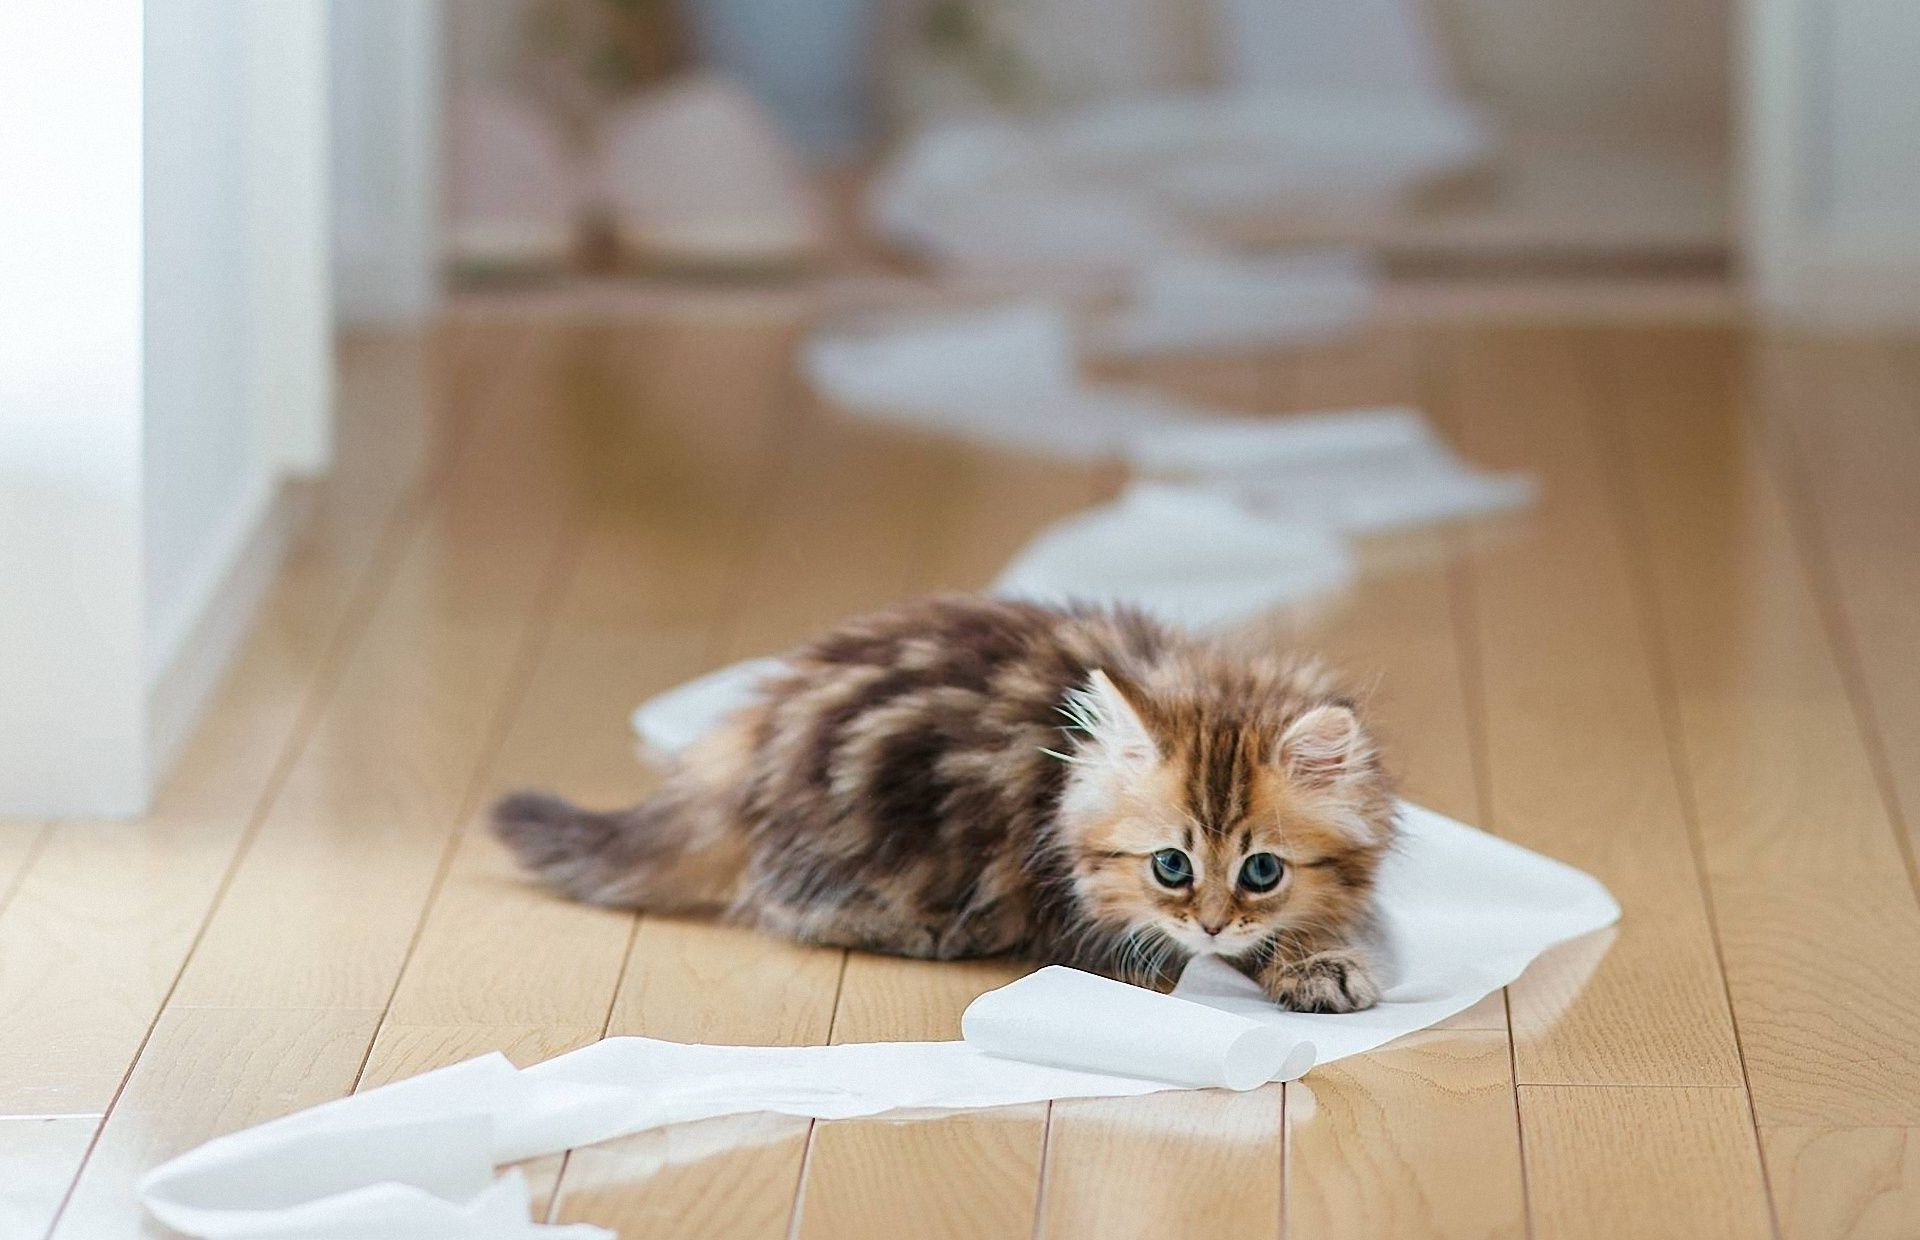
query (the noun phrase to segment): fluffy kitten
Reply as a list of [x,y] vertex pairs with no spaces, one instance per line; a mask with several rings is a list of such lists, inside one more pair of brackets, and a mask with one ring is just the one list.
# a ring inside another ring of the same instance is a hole
[[1234,658],[1129,610],[1047,607],[977,598],[935,599],[847,623],[790,655],[759,701],[686,755],[658,793],[631,810],[593,814],[541,794],[517,794],[495,808],[495,829],[527,868],[576,899],[655,910],[722,907],[732,919],[801,940],[935,959],[1013,953],[1165,988],[1193,953],[1219,953],[1256,978],[1274,999],[1297,1010],[1337,1012],[1369,1007],[1380,992],[1365,946],[1374,873],[1396,830],[1390,788],[1353,705],[1314,662]]

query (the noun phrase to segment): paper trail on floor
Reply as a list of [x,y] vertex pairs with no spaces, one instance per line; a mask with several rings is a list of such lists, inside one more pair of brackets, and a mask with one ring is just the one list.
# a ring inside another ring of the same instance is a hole
[[1196,631],[1218,630],[1289,603],[1332,592],[1353,579],[1353,561],[1343,542],[1325,527],[1254,511],[1227,493],[1143,481],[1132,485],[1114,501],[1074,515],[1044,529],[1020,551],[993,584],[993,594],[1051,604],[1085,601],[1126,604],[1178,627]]
[[1140,471],[1190,478],[1269,518],[1290,520],[1348,534],[1362,534],[1500,512],[1526,506],[1536,497],[1536,486],[1529,474],[1482,471],[1461,460],[1418,411],[1401,406],[1270,418],[1237,417],[1182,421],[1139,430],[1127,438],[1126,457]]
[[1103,357],[1140,357],[1172,352],[1245,349],[1277,344],[1325,341],[1353,330],[1365,319],[1378,293],[1379,278],[1372,264],[1356,251],[1330,250],[1256,257],[1233,257],[1215,254],[1160,258],[1143,264],[1131,273],[1122,302],[1104,315],[1095,314],[1081,337],[1084,349]]
[[1476,111],[1458,102],[1402,92],[1298,91],[1263,85],[1234,91],[1137,97],[1101,103],[1036,120],[973,117],[929,124],[908,139],[871,181],[866,200],[867,219],[886,238],[946,266],[1128,266],[1171,255],[1220,251],[1207,238],[1208,226],[1221,215],[1327,203],[1387,205],[1422,182],[1470,166],[1491,150],[1490,132]]
[[648,752],[657,759],[670,760],[718,728],[731,715],[756,702],[761,684],[785,665],[779,658],[757,658],[726,665],[648,699],[635,708],[630,720],[633,731]]
[[584,1224],[550,1228],[529,1221],[526,1186],[514,1172],[495,1180],[496,1166],[672,1124],[760,1111],[835,1120],[898,1110],[979,1108],[1062,1098],[1131,1096],[1184,1087],[1247,1088],[1369,1049],[1452,1016],[1513,979],[1545,948],[1613,923],[1619,907],[1592,877],[1419,807],[1404,805],[1402,842],[1382,866],[1378,901],[1387,975],[1382,1001],[1369,1011],[1342,1015],[1293,1014],[1271,1004],[1252,981],[1217,959],[1196,960],[1170,996],[1054,966],[978,998],[963,1017],[961,1041],[793,1047],[705,1046],[630,1037],[608,1039],[522,1070],[496,1053],[375,1089],[209,1142],[153,1170],[140,1183],[140,1197],[155,1218],[180,1232],[216,1240],[390,1240],[394,1237],[595,1240],[610,1234]]
[[[1488,473],[1463,462],[1417,411],[1403,407],[1265,417],[1223,412],[1120,385],[1085,383],[1078,378],[1073,328],[1062,308],[1034,302],[982,311],[930,315],[863,332],[841,330],[817,336],[802,351],[801,368],[820,395],[860,418],[1079,461],[1119,458],[1142,472],[1193,482],[1233,497],[1254,513],[1345,533],[1361,533],[1499,511],[1531,503],[1535,487],[1526,475]],[[1193,490],[1195,509],[1187,525],[1207,514],[1225,515]]]
[[759,683],[785,666],[778,658],[757,658],[730,665],[688,681],[649,700],[632,715],[632,726],[641,744],[652,754],[665,757],[677,754],[712,730],[720,719],[751,700]]
[[1313,1065],[1316,1049],[1254,1013],[1238,1014],[1209,1004],[1175,999],[1063,966],[1049,966],[978,998],[963,1012],[962,1033],[965,1042],[990,1055],[1065,1068],[1101,1070],[1188,1087],[1246,1090],[1270,1081],[1295,1079]]
[[895,320],[874,331],[837,331],[815,336],[801,349],[800,366],[815,390],[841,408],[864,419],[1073,460],[1099,460],[1120,455],[1132,436],[1189,420],[1192,411],[1149,392],[1116,386],[1080,383],[1073,329],[1063,309],[1041,301],[984,310]]

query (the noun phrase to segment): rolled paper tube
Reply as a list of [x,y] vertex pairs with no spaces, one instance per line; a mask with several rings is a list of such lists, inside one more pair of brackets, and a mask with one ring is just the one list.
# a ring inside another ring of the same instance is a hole
[[1073,1069],[1192,1086],[1247,1090],[1273,1080],[1293,1080],[1313,1065],[1315,1049],[1273,1025],[1063,966],[1050,966],[975,1000],[962,1015],[962,1035],[970,1045],[995,1056]]

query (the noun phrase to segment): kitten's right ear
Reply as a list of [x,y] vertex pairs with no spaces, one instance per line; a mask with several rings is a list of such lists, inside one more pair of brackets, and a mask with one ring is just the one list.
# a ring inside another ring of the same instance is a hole
[[1069,692],[1067,709],[1081,728],[1088,733],[1095,747],[1116,765],[1140,765],[1158,760],[1159,751],[1137,702],[1139,690],[1128,681],[1097,669],[1090,673],[1086,687]]
[[1304,786],[1312,788],[1327,788],[1337,786],[1353,774],[1371,754],[1370,744],[1351,707],[1341,701],[1314,707],[1303,714],[1286,729],[1280,744],[1279,757],[1288,774]]

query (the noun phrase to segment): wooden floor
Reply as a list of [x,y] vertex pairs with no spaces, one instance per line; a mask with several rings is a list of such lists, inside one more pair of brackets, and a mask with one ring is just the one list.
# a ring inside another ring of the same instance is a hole
[[[1230,405],[1280,409],[1417,400],[1476,461],[1538,472],[1544,502],[1517,520],[1370,546],[1367,578],[1349,600],[1284,625],[1378,681],[1393,754],[1415,799],[1597,872],[1626,906],[1618,932],[1552,953],[1512,987],[1436,1030],[1246,1095],[1206,1092],[1039,1105],[920,1121],[743,1118],[617,1141],[530,1169],[555,1219],[599,1221],[633,1237],[1764,1237],[1920,1237],[1920,422],[1920,349],[1899,342],[1766,340],[1726,326],[1519,327],[1482,322],[1394,327],[1311,352],[1161,365],[1136,377]],[[713,307],[602,326],[493,317],[456,321],[428,341],[355,340],[347,350],[342,459],[252,641],[148,820],[0,825],[0,1236],[101,1240],[143,1233],[131,1189],[143,1168],[220,1132],[498,1047],[524,1063],[612,1034],[785,1043],[953,1037],[962,1005],[1010,967],[913,963],[795,947],[709,926],[568,906],[520,885],[478,823],[489,797],[528,782],[613,804],[645,791],[624,718],[642,697],[732,658],[774,650],[845,613],[925,591],[979,587],[1036,526],[1114,489],[1119,477],[841,424],[814,408],[789,373],[790,319]]]

